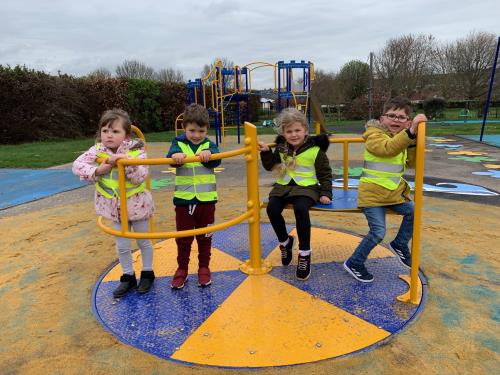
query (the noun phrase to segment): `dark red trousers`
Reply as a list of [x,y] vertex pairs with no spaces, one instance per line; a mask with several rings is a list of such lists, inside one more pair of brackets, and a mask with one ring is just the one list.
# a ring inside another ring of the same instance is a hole
[[[176,225],[177,231],[200,228],[206,227],[214,223],[215,203],[203,204],[184,206],[175,206],[176,218]],[[178,253],[177,259],[179,268],[187,270],[190,258],[191,246],[195,236],[176,238]],[[211,251],[212,233],[205,234],[196,236],[199,252],[198,257],[199,263],[199,267],[208,267],[210,261]]]

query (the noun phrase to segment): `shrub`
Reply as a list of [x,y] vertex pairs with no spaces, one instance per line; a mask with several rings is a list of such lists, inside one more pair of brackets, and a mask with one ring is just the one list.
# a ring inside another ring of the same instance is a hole
[[424,100],[422,104],[424,112],[425,112],[429,119],[434,119],[440,116],[443,112],[446,107],[447,103],[445,99],[441,97],[432,97]]

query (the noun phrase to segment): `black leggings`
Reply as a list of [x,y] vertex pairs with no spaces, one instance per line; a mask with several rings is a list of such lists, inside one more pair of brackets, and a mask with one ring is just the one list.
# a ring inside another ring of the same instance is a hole
[[292,203],[296,220],[296,226],[299,242],[299,250],[310,250],[310,244],[311,226],[309,213],[309,209],[316,203],[312,198],[304,196],[299,196],[284,198],[274,196],[269,198],[269,201],[267,207],[267,213],[273,228],[280,242],[284,242],[288,239],[288,234],[285,221],[282,215],[282,212],[286,205]]

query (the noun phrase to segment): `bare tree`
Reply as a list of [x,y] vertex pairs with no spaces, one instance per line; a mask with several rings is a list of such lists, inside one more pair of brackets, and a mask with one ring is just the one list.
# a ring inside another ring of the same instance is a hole
[[158,71],[155,75],[155,79],[160,82],[163,83],[167,84],[172,83],[183,83],[184,81],[183,73],[179,70],[176,70],[172,68],[165,68],[167,69],[162,69]]
[[112,77],[112,75],[111,71],[106,68],[102,67],[101,67],[88,74],[89,79],[90,78],[103,79],[108,79]]
[[410,96],[416,92],[419,88],[423,87],[429,78],[432,71],[432,62],[435,40],[432,35],[425,35],[421,34],[416,36],[409,34],[396,38],[390,39],[382,50],[375,54],[375,68],[378,78],[384,81],[391,96],[398,94],[402,94]]
[[122,64],[116,68],[116,74],[118,78],[137,78],[151,80],[154,78],[154,69],[139,61],[135,60],[125,60]]
[[490,75],[496,48],[496,36],[491,33],[473,31],[464,38],[460,39],[453,43],[445,45],[440,48],[440,59],[442,62],[441,73],[447,75],[453,79],[456,83],[458,91],[462,93],[466,99],[476,99],[482,97],[487,92],[488,80]]

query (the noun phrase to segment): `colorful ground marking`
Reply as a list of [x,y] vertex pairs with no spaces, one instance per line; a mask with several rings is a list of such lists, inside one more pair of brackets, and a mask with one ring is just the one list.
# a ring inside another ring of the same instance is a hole
[[[94,312],[101,323],[123,342],[165,359],[222,367],[250,368],[299,364],[351,354],[371,349],[407,327],[408,323],[416,318],[423,308],[426,296],[425,280],[419,275],[424,293],[418,306],[396,301],[396,297],[407,291],[407,285],[398,275],[408,273],[388,249],[377,245],[366,264],[376,280],[368,285],[355,280],[343,270],[342,264],[362,238],[330,229],[313,228],[312,239],[313,256],[312,275],[306,282],[295,279],[295,260],[287,268],[281,265],[279,248],[271,224],[261,224],[262,256],[273,265],[272,271],[266,275],[248,276],[237,269],[248,257],[248,226],[240,224],[214,234],[211,267],[214,281],[209,288],[196,287],[197,256],[195,248],[191,257],[189,278],[183,290],[171,290],[170,283],[176,268],[176,240],[170,239],[156,244],[154,266],[157,277],[153,289],[144,296],[134,292],[120,299],[113,299],[112,290],[116,287],[121,271],[119,265],[114,265],[99,281],[94,290],[92,302]],[[141,267],[140,255],[134,252],[134,267],[138,275]],[[295,230],[289,226],[289,232],[294,236]]]
[[500,178],[500,171],[494,170],[489,170],[486,172],[472,172],[472,174],[477,175],[489,176],[493,178]]
[[453,152],[448,152],[449,155],[460,155],[473,156],[477,156],[486,155],[489,153],[483,152],[465,151],[451,151]]
[[483,164],[483,166],[489,169],[500,169],[500,165],[496,164]]
[[479,163],[477,162],[493,161],[497,161],[497,159],[491,158],[484,156],[458,156],[456,157],[449,158],[447,159],[454,160],[460,160],[470,162]]

